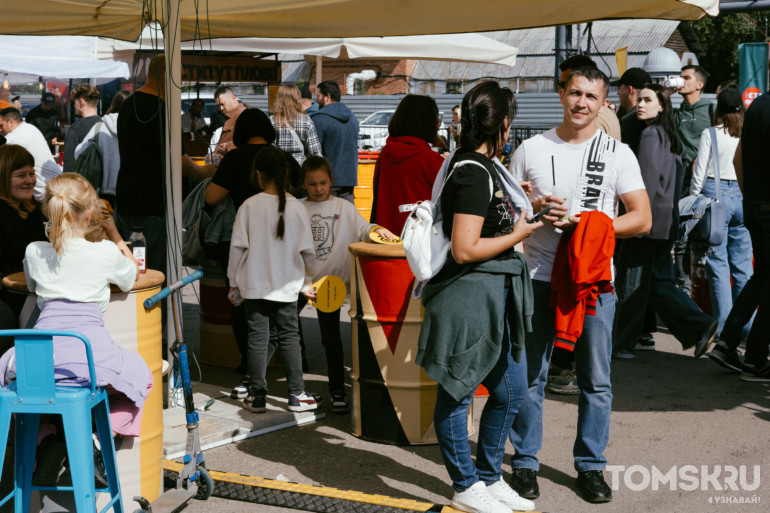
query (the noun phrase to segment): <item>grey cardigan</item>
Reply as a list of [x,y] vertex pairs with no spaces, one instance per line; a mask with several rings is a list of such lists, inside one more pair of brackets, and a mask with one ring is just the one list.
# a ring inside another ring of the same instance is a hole
[[[508,260],[490,260],[478,264],[465,266],[461,272],[439,283],[428,283],[422,294],[425,313],[419,337],[416,362],[455,399],[459,400],[471,393],[490,372],[498,360],[502,345],[506,316],[509,323],[511,348],[514,359],[519,361],[524,345],[525,333],[531,331],[531,318],[533,311],[533,294],[528,267],[520,253],[514,253]],[[505,287],[509,280],[511,287],[511,296],[507,306],[505,302]]]
[[677,176],[677,165],[682,166],[682,155],[674,155],[670,149],[670,141],[661,125],[653,125],[644,129],[641,135],[638,152],[638,160],[642,176],[649,199],[652,216],[652,227],[647,237],[652,239],[665,240],[671,240],[678,227],[678,209],[676,205],[679,198],[677,190],[681,190],[681,178]]

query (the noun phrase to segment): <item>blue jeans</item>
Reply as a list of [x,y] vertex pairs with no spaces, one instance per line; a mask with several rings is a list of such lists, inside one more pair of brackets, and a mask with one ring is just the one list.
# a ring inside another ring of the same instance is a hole
[[[752,245],[750,235],[744,224],[743,198],[736,180],[720,180],[721,201],[727,208],[726,240],[720,245],[710,247],[706,254],[706,272],[711,294],[712,315],[719,323],[720,334],[734,301],[743,289],[753,272],[752,265]],[[703,187],[701,195],[716,199],[716,181],[712,178],[708,178]],[[744,328],[746,334],[750,330],[751,321]],[[732,287],[729,279],[732,278]]]
[[464,491],[480,480],[489,485],[500,480],[507,436],[526,391],[525,367],[523,361],[517,364],[512,358],[508,326],[506,325],[500,355],[496,364],[482,383],[489,390],[489,397],[481,414],[475,465],[471,457],[471,449],[468,440],[467,413],[475,391],[460,400],[455,400],[439,383],[434,414],[435,429],[444,462],[453,484],[453,488],[458,492]]
[[[603,454],[609,439],[610,418],[612,402],[610,371],[612,344],[612,330],[616,301],[614,292],[601,294],[597,300],[595,316],[585,316],[583,333],[576,344],[574,353],[577,382],[580,392],[578,408],[577,436],[573,448],[574,466],[577,471],[602,470],[606,467],[606,459]],[[512,459],[512,467],[539,470],[537,455],[542,446],[544,389],[547,382],[547,372],[555,335],[555,313],[550,307],[550,282],[533,280],[534,312],[532,323],[533,331],[527,334],[525,348],[527,371],[528,389],[510,433],[510,438],[516,452]]]

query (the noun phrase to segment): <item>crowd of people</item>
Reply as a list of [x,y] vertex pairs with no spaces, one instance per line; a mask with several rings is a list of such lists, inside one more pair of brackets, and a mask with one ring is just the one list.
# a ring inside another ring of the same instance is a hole
[[[389,136],[375,167],[372,219],[365,220],[352,203],[358,168],[358,122],[334,81],[320,82],[314,92],[289,84],[279,86],[271,116],[241,103],[231,88],[222,85],[214,94],[223,116],[216,130],[206,127],[198,101],[183,118],[183,130],[201,136],[214,132],[211,163],[201,167],[183,154],[182,173],[200,184],[198,208],[216,219],[216,238],[205,251],[225,268],[233,329],[241,353],[240,380],[231,393],[252,413],[266,412],[266,366],[276,347],[282,350],[291,412],[317,409],[324,397],[305,388],[300,310],[316,298],[312,283],[330,273],[350,284],[350,243],[369,239],[370,232],[390,240],[400,233],[407,215],[398,206],[429,199],[438,203],[451,249],[445,265],[423,290],[424,317],[415,361],[439,384],[433,420],[441,454],[454,489],[452,507],[472,513],[497,513],[535,509],[545,391],[580,395],[573,456],[578,492],[590,503],[610,502],[613,494],[603,478],[612,406],[611,359],[633,360],[638,350],[652,350],[659,319],[695,358],[705,355],[749,381],[770,381],[768,351],[770,178],[765,171],[770,131],[770,100],[765,93],[746,111],[734,83],[721,85],[715,107],[701,95],[709,74],[699,66],[684,66],[679,89],[657,85],[643,69],[630,68],[612,85],[591,59],[580,54],[561,63],[558,94],[564,113],[562,125],[520,143],[507,168],[498,160],[516,116],[515,94],[491,80],[475,85],[453,110],[453,153],[438,153],[440,120],[436,102],[428,96],[406,95],[389,123]],[[113,431],[134,437],[143,402],[153,383],[145,364],[116,347],[102,323],[111,284],[130,290],[139,273],[124,241],[137,226],[145,233],[149,266],[165,273],[167,228],[165,214],[165,61],[161,55],[151,61],[143,87],[116,95],[104,117],[97,114],[99,90],[86,84],[70,93],[79,119],[68,128],[61,168],[52,157],[61,136],[52,127],[50,92],[26,121],[13,106],[0,110],[0,255],[2,275],[23,271],[41,309],[36,327],[87,330],[93,345],[99,384],[114,387]],[[317,314],[327,361],[329,396],[333,412],[348,412],[339,312]],[[723,243],[711,245],[686,241],[681,220],[694,197],[727,205]],[[712,310],[706,313],[689,295],[689,259],[705,266]],[[96,136],[104,172],[98,192],[78,171],[78,161]],[[490,392],[482,412],[474,461],[468,439],[467,412],[479,384]],[[18,328],[20,297],[1,290],[0,327]],[[0,385],[13,377],[12,341],[0,340]],[[71,379],[84,379],[81,357],[56,358],[57,371]],[[506,440],[514,446],[511,482],[502,479]],[[38,463],[36,482],[52,482],[50,462]],[[616,113],[608,100],[609,85],[618,86],[620,105]],[[102,227],[107,240],[89,240],[94,227]],[[672,108],[671,95],[677,91],[685,100],[679,109]],[[60,440],[55,424],[45,432]],[[745,358],[738,346],[747,339]]]

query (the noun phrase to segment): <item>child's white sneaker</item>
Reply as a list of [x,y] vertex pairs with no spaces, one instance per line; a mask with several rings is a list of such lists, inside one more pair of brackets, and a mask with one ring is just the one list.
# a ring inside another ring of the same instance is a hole
[[489,492],[487,487],[483,482],[479,481],[469,488],[462,492],[455,492],[454,496],[451,503],[452,508],[469,513],[511,513],[511,508],[495,499]]
[[317,409],[319,401],[317,396],[314,394],[310,394],[306,392],[302,392],[300,395],[289,394],[288,409],[289,411],[298,412],[313,410]]
[[502,478],[495,483],[486,487],[488,493],[498,501],[504,504],[514,511],[533,511],[535,507],[535,503],[527,499],[523,498],[506,483]]

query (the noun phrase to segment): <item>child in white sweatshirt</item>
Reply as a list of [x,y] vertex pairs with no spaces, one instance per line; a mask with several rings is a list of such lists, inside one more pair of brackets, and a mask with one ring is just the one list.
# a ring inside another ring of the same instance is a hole
[[[327,160],[319,156],[311,156],[305,160],[302,166],[304,186],[308,194],[307,199],[303,202],[309,218],[315,251],[316,266],[313,278],[314,282],[324,276],[333,275],[340,277],[349,290],[350,284],[350,254],[348,250],[349,244],[369,239],[369,233],[373,230],[388,240],[396,238],[390,231],[382,227],[368,223],[350,202],[331,195],[331,169]],[[340,332],[340,310],[327,313],[318,310],[317,314],[327,361],[330,394],[332,401],[332,410],[339,413],[348,412],[348,405],[344,385],[344,373],[343,350]],[[297,309],[302,310],[307,301],[301,297]]]
[[243,403],[245,409],[258,413],[266,411],[267,386],[265,377],[271,316],[275,319],[279,342],[283,355],[289,392],[288,410],[293,411],[316,410],[320,398],[306,392],[304,388],[298,327],[297,300],[300,291],[309,299],[316,299],[311,290],[314,260],[314,247],[305,209],[299,201],[286,191],[287,181],[287,163],[282,151],[274,147],[267,147],[256,154],[250,181],[264,191],[246,200],[238,210],[232,234],[227,274],[230,281],[230,301],[237,305],[244,300],[248,327],[247,363],[249,374],[249,393]]

